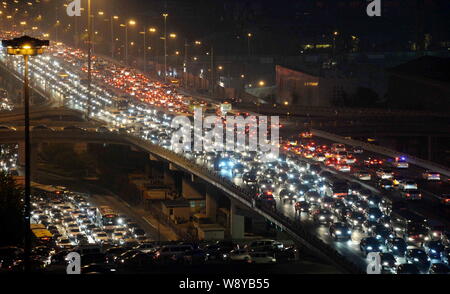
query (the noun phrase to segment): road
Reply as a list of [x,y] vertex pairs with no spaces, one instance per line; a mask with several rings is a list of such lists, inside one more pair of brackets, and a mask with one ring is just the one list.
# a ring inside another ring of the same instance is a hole
[[[181,114],[190,115],[189,105],[185,104],[183,98],[176,94],[175,90],[159,83],[148,79],[138,74],[134,73],[132,69],[122,68],[115,64],[100,64],[96,66],[101,70],[95,73],[92,92],[90,96],[83,81],[84,72],[79,69],[79,65],[84,63],[85,55],[79,50],[72,50],[68,49],[51,51],[50,54],[34,58],[30,63],[30,67],[36,74],[36,80],[42,82],[47,87],[47,81],[51,81],[51,89],[60,93],[65,99],[65,105],[81,111],[86,111],[89,96],[91,97],[93,117],[97,120],[102,121],[111,128],[122,128],[139,137],[154,141],[166,148],[170,148],[170,128],[170,122],[174,115]],[[365,269],[365,261],[358,249],[358,242],[363,236],[355,233],[352,243],[344,244],[331,240],[324,227],[316,225],[307,218],[303,217],[298,220],[305,224],[308,230],[316,235],[343,255]],[[291,219],[297,219],[291,205],[278,203],[278,209]],[[120,105],[120,100],[116,99],[118,92],[124,97],[130,98],[126,106]],[[413,167],[404,173],[414,173],[416,178],[421,170]],[[100,201],[115,203],[114,199],[95,197]],[[71,78],[69,79],[61,77],[60,72],[66,72]],[[150,136],[154,129],[158,131],[157,139]],[[147,224],[149,230],[154,230],[151,224]],[[425,201],[431,201],[428,195]],[[54,62],[47,62],[51,57]],[[361,156],[367,156],[371,154],[365,153]],[[13,65],[20,68],[20,64]],[[165,137],[159,133],[166,133]],[[415,207],[420,211],[420,207]]]

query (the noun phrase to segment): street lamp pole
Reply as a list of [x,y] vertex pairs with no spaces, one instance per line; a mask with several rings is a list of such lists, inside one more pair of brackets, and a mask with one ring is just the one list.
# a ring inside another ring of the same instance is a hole
[[188,71],[187,67],[188,59],[188,43],[186,38],[185,43],[185,51],[183,71],[184,79],[185,88],[187,88],[188,84]]
[[112,16],[110,17],[111,25],[111,58],[114,59],[115,48],[114,35],[114,17]]
[[25,224],[26,227],[25,232],[25,242],[24,246],[25,260],[25,271],[30,272],[31,245],[31,234],[30,230],[31,220],[30,214],[31,216],[31,168],[30,166],[31,162],[31,154],[30,129],[29,106],[29,68],[28,64],[29,56],[24,54],[24,84],[25,124],[25,189],[24,202]]
[[167,79],[167,19],[168,15],[166,12],[164,15],[163,13],[164,21],[164,81],[168,80]]
[[147,59],[146,61],[147,51],[146,40],[147,28],[144,26],[143,36],[144,48],[143,47],[144,51],[143,50],[144,57],[143,55],[144,61],[144,73],[148,72],[147,71]]
[[125,24],[125,64],[128,65],[128,24]]
[[214,97],[215,87],[215,74],[214,57],[214,49],[215,48],[211,47],[211,61],[210,59],[211,65],[211,93],[212,97]]
[[31,189],[31,147],[30,136],[29,99],[30,101],[29,92],[29,64],[28,66],[29,56],[41,55],[43,51],[42,46],[49,46],[49,40],[39,40],[26,36],[25,36],[11,40],[2,40],[2,46],[6,48],[9,55],[22,55],[24,58],[24,102],[25,109],[24,110],[25,129],[24,133],[25,149],[25,184],[24,207],[24,223],[25,227],[24,250],[24,263],[26,272],[30,272],[31,268],[30,258],[31,256],[31,230],[30,226],[31,222],[31,195],[30,197]]
[[87,108],[88,106],[87,113],[87,118],[88,120],[91,114],[91,98],[92,68],[92,29],[91,8],[91,0],[88,0],[88,82],[87,86],[88,96]]

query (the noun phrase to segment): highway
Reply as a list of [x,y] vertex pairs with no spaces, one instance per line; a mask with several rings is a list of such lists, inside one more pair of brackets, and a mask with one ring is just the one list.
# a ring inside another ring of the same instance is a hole
[[[177,94],[175,89],[153,81],[133,72],[133,69],[123,68],[116,64],[109,64],[104,61],[97,59],[97,66],[99,70],[95,74],[93,91],[91,95],[92,111],[92,117],[112,129],[126,131],[124,137],[131,136],[148,141],[146,149],[153,150],[152,144],[158,144],[166,149],[170,149],[170,145],[167,139],[153,140],[149,134],[152,129],[164,130],[168,135],[174,130],[170,130],[170,122],[174,115],[179,114],[190,115],[189,105],[183,102],[185,98]],[[64,104],[79,111],[86,111],[89,98],[83,77],[83,73],[79,66],[86,56],[80,51],[59,46],[51,49],[49,53],[31,60],[30,68],[35,74],[36,81],[41,82],[43,88],[48,87],[60,93],[65,99]],[[365,236],[362,232],[353,232],[352,241],[346,243],[336,242],[330,238],[327,228],[316,224],[306,214],[299,217],[295,215],[293,204],[282,204],[277,196],[277,210],[292,221],[299,222],[308,232],[317,236],[324,242],[354,263],[364,271],[367,263],[359,250],[359,240]],[[113,110],[117,105],[114,99],[118,94],[131,99],[127,107],[118,112]],[[400,173],[406,177],[418,178],[423,170],[417,167],[413,167]],[[381,156],[364,152],[363,155],[358,155],[359,163],[368,156]],[[426,190],[425,204],[432,201],[431,191]],[[10,65],[21,70],[21,63],[15,60]],[[59,131],[54,131],[55,135],[64,139],[68,131],[61,131],[64,135],[58,135]],[[410,206],[421,213],[421,204]],[[61,72],[66,73],[70,78],[63,78]],[[94,138],[100,134],[90,131]],[[238,183],[238,187],[245,189],[245,185]],[[78,136],[72,130],[72,138]],[[329,145],[331,142],[322,141]],[[2,61],[7,57],[3,56]],[[165,109],[165,113],[160,112]],[[446,177],[444,181],[449,181]]]

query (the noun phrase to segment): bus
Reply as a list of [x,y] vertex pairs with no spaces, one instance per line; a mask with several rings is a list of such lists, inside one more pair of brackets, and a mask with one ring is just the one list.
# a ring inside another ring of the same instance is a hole
[[53,241],[53,234],[48,231],[43,224],[31,224],[30,227],[32,234],[32,239],[33,243],[37,246],[45,246],[52,245]]
[[118,215],[113,209],[108,206],[101,206],[97,209],[97,213],[96,218],[98,224],[103,227],[112,226],[114,226],[118,224]]

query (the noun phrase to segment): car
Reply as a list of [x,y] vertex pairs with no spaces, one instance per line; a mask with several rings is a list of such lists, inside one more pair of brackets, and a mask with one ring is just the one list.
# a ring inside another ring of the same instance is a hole
[[350,227],[347,223],[341,222],[336,222],[331,225],[329,230],[330,234],[336,241],[343,240],[350,240],[352,235],[352,231]]
[[391,272],[391,273],[395,272],[396,268],[396,261],[397,263],[395,256],[391,253],[380,253],[380,255],[382,270],[386,272]]
[[443,253],[444,253],[445,247],[440,241],[429,241],[424,243],[423,247],[425,250],[425,251],[431,259],[435,259],[440,260]]
[[385,168],[381,168],[376,171],[377,178],[378,176],[381,179],[393,179],[394,175],[393,171],[390,169]]
[[367,256],[368,253],[373,252],[381,252],[382,250],[382,245],[380,241],[374,237],[366,237],[360,240],[360,249],[364,256]]
[[408,168],[409,166],[408,161],[407,163],[406,158],[407,157],[402,156],[394,158],[392,165],[397,168]]
[[304,201],[299,201],[295,203],[295,211],[298,212],[310,212],[311,208],[311,206],[308,202]]
[[441,258],[442,262],[443,262],[448,265],[450,266],[450,248],[448,247],[444,250],[445,251],[441,253]]
[[95,239],[97,243],[105,243],[109,241],[109,239],[108,235],[104,232],[99,232],[101,233],[96,233],[94,236]]
[[379,208],[373,207],[369,207],[365,212],[367,219],[373,221],[378,221],[383,215],[383,214]]
[[366,171],[357,171],[359,172],[355,172],[354,174],[359,180],[366,181],[371,181],[372,178],[371,173],[370,173]]
[[394,184],[393,184],[392,180],[388,179],[380,179],[377,184],[379,187],[385,190],[392,190],[394,188]]
[[228,261],[237,262],[251,262],[251,257],[249,251],[246,249],[236,249],[234,250],[233,250],[228,253],[223,254],[223,259]]
[[182,259],[184,255],[187,251],[191,251],[195,248],[191,245],[166,245],[159,248],[160,249],[155,252],[155,259],[162,260],[162,261],[173,260],[177,260]]
[[446,264],[440,263],[433,263],[430,268],[429,270],[429,274],[450,274],[450,269]]
[[440,197],[440,201],[442,205],[446,206],[450,206],[450,194],[444,194]]
[[408,249],[406,255],[406,260],[408,263],[415,264],[421,272],[425,273],[429,270],[431,263],[430,264],[431,259],[430,258],[423,249],[417,248],[411,248],[413,249]]
[[363,148],[359,146],[355,146],[354,148],[353,146],[352,152],[355,154],[361,154],[365,151],[364,150]]
[[276,258],[268,253],[269,252],[250,252],[250,258],[251,256],[250,262],[256,264],[272,264],[277,262]]
[[343,163],[339,163],[341,164],[337,164],[335,167],[338,171],[343,172],[350,172],[351,170],[351,168],[349,164]]
[[363,161],[364,165],[370,168],[377,167],[381,167],[383,164],[383,160],[378,159],[370,157]]
[[428,181],[440,181],[441,179],[440,173],[431,171],[430,170],[426,170],[426,171],[422,173],[422,178]]
[[194,250],[190,250],[186,251],[183,257],[184,260],[183,261],[188,264],[202,264],[206,262],[207,258],[207,254],[205,250],[199,249],[192,249]]
[[275,240],[265,239],[263,240],[259,240],[253,241],[247,246],[245,248],[251,251],[255,251],[259,252],[276,250],[284,248],[284,244]]
[[387,241],[386,246],[388,251],[394,255],[394,256],[403,257],[405,256],[407,249],[407,244],[406,242],[403,238],[395,237]]
[[402,190],[400,193],[402,198],[406,200],[421,200],[422,198],[422,194],[419,190],[415,189],[405,189],[407,190]]
[[399,182],[399,186],[398,184],[399,189],[404,190],[417,190],[418,188],[418,186],[416,182],[412,180],[408,179],[407,179]]
[[326,209],[319,209],[313,212],[313,218],[316,223],[325,224],[329,223],[333,221],[334,217],[330,210]]
[[358,227],[362,227],[363,224],[366,220],[366,218],[363,213],[354,211],[348,216],[347,222],[348,221],[350,225],[354,228]]
[[325,196],[327,197],[323,197],[320,202],[321,204],[321,208],[326,209],[332,209],[334,207],[335,199],[331,197]]
[[414,264],[410,264],[406,263],[404,264],[402,264],[398,265],[395,273],[398,274],[420,274],[419,268]]
[[372,227],[369,231],[370,231],[370,235],[374,237],[382,243],[385,244],[387,240],[394,238],[395,236],[392,230],[389,228],[382,224],[376,224],[376,225]]

